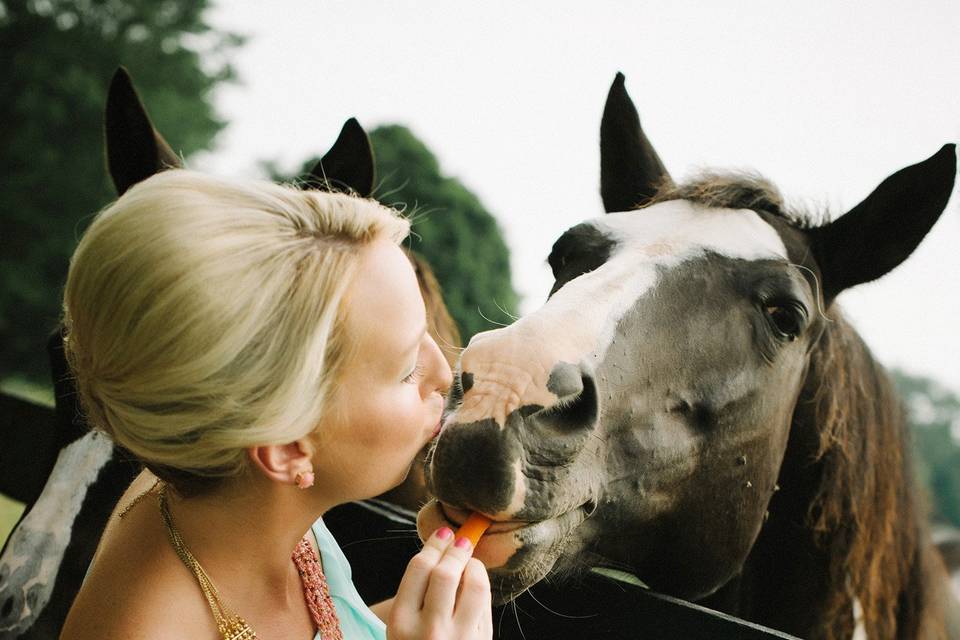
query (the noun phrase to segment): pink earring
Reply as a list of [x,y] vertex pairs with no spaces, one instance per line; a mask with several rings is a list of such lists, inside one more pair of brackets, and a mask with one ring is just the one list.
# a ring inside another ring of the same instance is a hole
[[314,475],[313,471],[303,472],[297,473],[295,481],[296,484],[299,489],[306,489],[312,487],[314,483]]

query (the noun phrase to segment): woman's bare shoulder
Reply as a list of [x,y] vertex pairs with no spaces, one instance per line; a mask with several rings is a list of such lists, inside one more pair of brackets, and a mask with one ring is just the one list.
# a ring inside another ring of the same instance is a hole
[[203,595],[193,576],[176,555],[166,538],[155,497],[147,494],[120,518],[116,515],[129,504],[128,497],[141,495],[139,478],[120,502],[105,531],[86,579],[70,610],[61,635],[63,639],[110,638],[218,638],[217,630]]
[[61,634],[61,640],[142,640],[151,640],[193,638],[213,640],[220,637],[214,624],[209,609],[198,607],[196,603],[168,597],[135,597],[148,595],[141,593],[121,594],[110,592],[83,600],[78,598],[69,614]]

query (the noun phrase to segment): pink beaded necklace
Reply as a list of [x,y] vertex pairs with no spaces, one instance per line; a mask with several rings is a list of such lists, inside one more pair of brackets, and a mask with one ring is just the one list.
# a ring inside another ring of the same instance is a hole
[[304,537],[297,546],[292,556],[293,561],[297,568],[302,581],[306,602],[313,621],[316,628],[320,633],[322,640],[343,640],[338,618],[320,562],[308,538]]

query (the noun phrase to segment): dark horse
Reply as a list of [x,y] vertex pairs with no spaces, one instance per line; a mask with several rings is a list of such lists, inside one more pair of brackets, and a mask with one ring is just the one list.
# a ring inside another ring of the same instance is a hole
[[929,159],[894,173],[861,203],[831,223],[787,207],[773,185],[754,175],[714,172],[675,185],[643,131],[620,74],[610,91],[601,127],[602,196],[608,215],[572,227],[557,240],[548,259],[556,280],[546,305],[510,326],[475,336],[462,356],[457,394],[428,466],[428,481],[438,500],[420,511],[421,532],[462,520],[469,509],[485,513],[497,520],[475,551],[491,568],[495,597],[508,601],[542,579],[601,565],[628,570],[652,587],[805,638],[849,638],[859,623],[871,639],[960,637],[957,611],[940,558],[931,543],[910,467],[907,427],[891,382],[834,302],[844,289],[879,278],[906,259],[937,220],[952,193],[957,165],[955,145],[947,145]]
[[[47,347],[55,385],[57,434],[51,440],[61,451],[37,501],[28,503],[25,514],[7,541],[0,556],[0,638],[15,637],[51,638],[58,636],[62,623],[82,582],[108,518],[120,496],[140,470],[140,465],[113,446],[106,436],[89,430],[80,414],[75,391],[63,353],[61,333],[56,330]],[[119,69],[110,84],[105,113],[105,132],[108,169],[118,194],[161,170],[182,166],[180,158],[154,128],[125,70]],[[330,190],[346,190],[366,196],[372,191],[374,180],[372,153],[367,135],[355,119],[347,120],[336,142],[305,178],[306,187]],[[28,438],[41,441],[26,425],[15,425]],[[24,472],[33,464],[23,464]]]

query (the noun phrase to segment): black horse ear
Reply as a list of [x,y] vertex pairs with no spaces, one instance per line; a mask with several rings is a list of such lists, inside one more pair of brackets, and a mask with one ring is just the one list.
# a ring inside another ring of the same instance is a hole
[[337,139],[334,144],[312,169],[307,179],[307,187],[329,191],[351,191],[363,197],[370,197],[375,180],[375,166],[372,146],[365,131],[355,118],[350,118],[345,122]]
[[108,169],[118,194],[122,194],[133,185],[163,170],[182,167],[181,160],[159,133],[154,128],[125,68],[119,67],[113,76],[109,89],[105,111],[104,127]]
[[631,210],[653,197],[659,188],[672,183],[670,176],[651,143],[641,128],[638,113],[625,87],[625,76],[618,72],[609,91],[602,117],[600,135],[601,165],[601,195],[606,212]]
[[898,171],[886,179],[862,202],[833,222],[807,231],[813,256],[821,271],[823,296],[828,302],[847,288],[879,278],[906,260],[936,222],[946,206],[953,190],[957,169],[956,147],[948,143],[928,159]]

